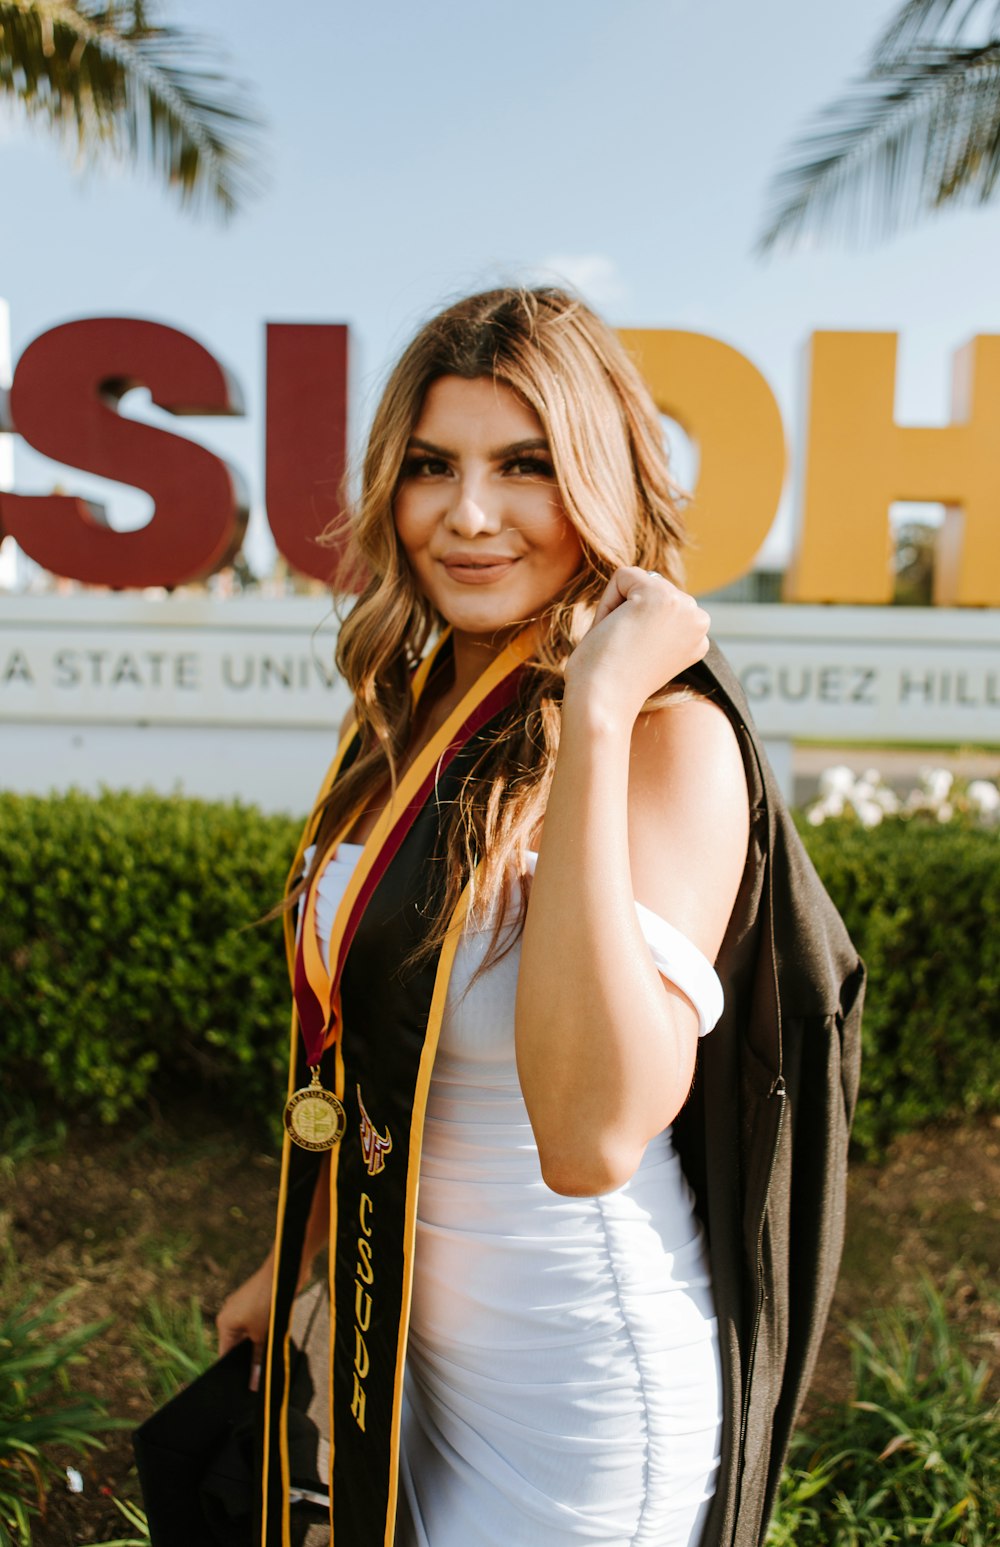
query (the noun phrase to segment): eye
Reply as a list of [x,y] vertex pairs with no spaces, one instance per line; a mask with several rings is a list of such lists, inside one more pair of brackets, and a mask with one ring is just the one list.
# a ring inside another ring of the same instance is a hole
[[449,465],[443,459],[426,454],[415,454],[405,458],[401,472],[402,477],[415,479],[431,477],[444,476],[449,472]]
[[521,455],[513,458],[505,464],[504,471],[517,476],[540,479],[553,479],[555,475],[554,467],[550,459],[543,454]]

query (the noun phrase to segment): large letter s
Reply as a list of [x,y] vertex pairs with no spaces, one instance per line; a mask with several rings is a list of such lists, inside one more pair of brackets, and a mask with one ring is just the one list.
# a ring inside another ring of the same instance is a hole
[[0,495],[2,527],[32,559],[54,573],[87,583],[123,588],[170,587],[208,575],[231,560],[242,542],[248,511],[238,475],[224,461],[196,443],[120,416],[116,403],[134,386],[147,386],[155,404],[175,415],[235,415],[243,412],[238,389],[217,360],[199,343],[176,329],[150,321],[112,318],[79,320],[48,330],[27,347],[18,363],[10,393],[12,427],[38,452],[87,472],[135,486],[153,496],[155,514],[145,527],[125,533],[111,530],[101,507],[74,496]]

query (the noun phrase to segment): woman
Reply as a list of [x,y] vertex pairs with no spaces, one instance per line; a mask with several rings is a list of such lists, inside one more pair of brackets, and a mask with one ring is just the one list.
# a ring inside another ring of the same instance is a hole
[[[730,1521],[734,1441],[724,1441],[724,1361],[705,1234],[670,1133],[693,1084],[698,1046],[723,1011],[716,961],[739,898],[755,917],[762,854],[751,844],[746,756],[728,707],[674,680],[706,655],[708,616],[678,588],[682,531],[655,406],[614,335],[580,302],[556,290],[507,290],[463,300],[423,328],[391,375],[372,428],[352,538],[369,577],[339,636],[338,659],[356,706],[293,871],[296,1056],[279,1214],[278,1250],[219,1313],[221,1352],[247,1336],[267,1354],[264,1542],[282,1542],[296,1473],[284,1436],[291,1376],[285,1328],[291,1300],[331,1229],[331,1532],[339,1547],[383,1539],[423,1547],[693,1544],[701,1540],[724,1461]],[[739,992],[747,964],[734,958],[732,980]]]

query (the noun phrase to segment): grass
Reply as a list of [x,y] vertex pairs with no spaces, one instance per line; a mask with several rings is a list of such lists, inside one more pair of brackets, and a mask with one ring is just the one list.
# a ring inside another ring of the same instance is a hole
[[[73,1370],[85,1362],[85,1351],[110,1323],[105,1320],[67,1330],[63,1325],[65,1309],[75,1292],[70,1288],[41,1303],[35,1290],[22,1295],[0,1320],[0,1547],[32,1547],[35,1524],[44,1517],[50,1488],[65,1485],[65,1457],[103,1448],[102,1432],[131,1427],[128,1421],[107,1417],[103,1404],[90,1394],[74,1391]],[[215,1342],[195,1295],[183,1307],[166,1300],[151,1300],[132,1332],[132,1344],[146,1376],[151,1402],[159,1406],[210,1365],[215,1356]],[[133,1502],[112,1497],[111,1501],[134,1533],[104,1547],[144,1547],[149,1538],[144,1512]],[[17,1273],[12,1259],[6,1263],[3,1278],[8,1287]]]
[[0,1126],[3,1132],[3,1153],[0,1157],[0,1177],[9,1184],[13,1181],[17,1165],[24,1161],[59,1153],[66,1143],[67,1123],[61,1118],[43,1118],[34,1104],[29,1102],[16,1103],[6,1096],[0,1103]]
[[144,1236],[138,1247],[149,1266],[160,1275],[170,1274],[181,1267],[189,1259],[197,1244],[195,1235],[187,1230],[167,1231]]
[[167,1299],[152,1299],[145,1308],[131,1335],[132,1346],[144,1369],[152,1402],[158,1408],[206,1369],[216,1359],[216,1341],[213,1329],[207,1328],[199,1297],[192,1295],[183,1306]]
[[[0,1315],[20,1301],[26,1283],[37,1283],[46,1297],[71,1282],[79,1292],[66,1306],[65,1324],[103,1322],[108,1330],[81,1351],[83,1361],[53,1386],[53,1405],[87,1389],[123,1423],[103,1436],[106,1448],[54,1454],[62,1464],[47,1474],[46,1519],[35,1523],[35,1547],[120,1541],[144,1543],[139,1493],[128,1432],[202,1367],[213,1352],[212,1316],[227,1293],[258,1265],[270,1242],[278,1173],[274,1158],[240,1128],[213,1129],[196,1107],[172,1119],[114,1135],[77,1122],[60,1148],[47,1124],[33,1119],[0,1218]],[[880,1400],[852,1388],[849,1324],[876,1336],[871,1310],[905,1305],[927,1320],[918,1275],[924,1267],[944,1288],[955,1340],[960,1338],[974,1368],[986,1348],[1000,1349],[1000,1295],[986,1300],[982,1289],[1000,1269],[996,1206],[1000,1193],[1000,1118],[924,1130],[895,1141],[884,1164],[852,1164],[845,1264],[803,1427],[810,1439],[792,1455],[785,1508],[787,1547],[832,1547],[873,1538],[837,1534],[842,1520],[829,1514],[830,1499],[849,1484],[858,1467],[828,1466],[862,1431],[847,1431],[848,1400]],[[68,1494],[62,1469],[66,1461],[80,1468],[85,1484],[82,1494]],[[962,1543],[963,1517],[935,1540]],[[892,1456],[872,1473],[873,1482],[898,1459]],[[4,1237],[9,1240],[11,1271],[4,1273]],[[808,1526],[810,1508],[818,1512],[823,1526]],[[890,1440],[876,1442],[875,1458]]]
[[0,1320],[0,1547],[31,1547],[33,1521],[44,1513],[49,1485],[65,1476],[61,1463],[53,1458],[54,1448],[67,1448],[77,1455],[102,1446],[101,1432],[122,1427],[121,1422],[107,1416],[102,1404],[90,1395],[71,1392],[70,1370],[84,1361],[83,1350],[107,1325],[95,1322],[67,1331],[62,1325],[64,1309],[74,1291],[68,1289],[39,1304],[37,1293],[29,1289]]
[[103,1542],[88,1544],[88,1547],[146,1547],[150,1540],[150,1534],[146,1514],[139,1506],[127,1501],[112,1498],[112,1502],[135,1532],[135,1535]]
[[1000,1405],[985,1400],[990,1371],[984,1362],[973,1363],[963,1350],[939,1292],[925,1279],[922,1286],[923,1307],[880,1311],[850,1329],[854,1395],[847,1407],[829,1409],[794,1440],[766,1547],[878,1547],[898,1543],[924,1547],[989,1547],[1000,1539]]

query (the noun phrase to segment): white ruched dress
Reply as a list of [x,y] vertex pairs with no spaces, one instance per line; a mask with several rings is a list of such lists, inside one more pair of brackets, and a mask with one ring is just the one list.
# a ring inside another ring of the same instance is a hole
[[[420,1172],[413,1294],[406,1369],[397,1547],[696,1547],[715,1485],[721,1428],[721,1383],[717,1331],[705,1243],[668,1129],[648,1145],[640,1168],[623,1188],[598,1197],[569,1198],[551,1192],[544,1181],[514,1062],[514,1009],[519,947],[469,986],[489,944],[489,932],[467,932],[457,950],[429,1095]],[[711,966],[688,940],[654,914],[635,906],[656,966],[690,996],[706,1032],[722,1012],[721,988]],[[361,848],[342,843],[318,882],[317,930],[325,952],[334,914]]]

